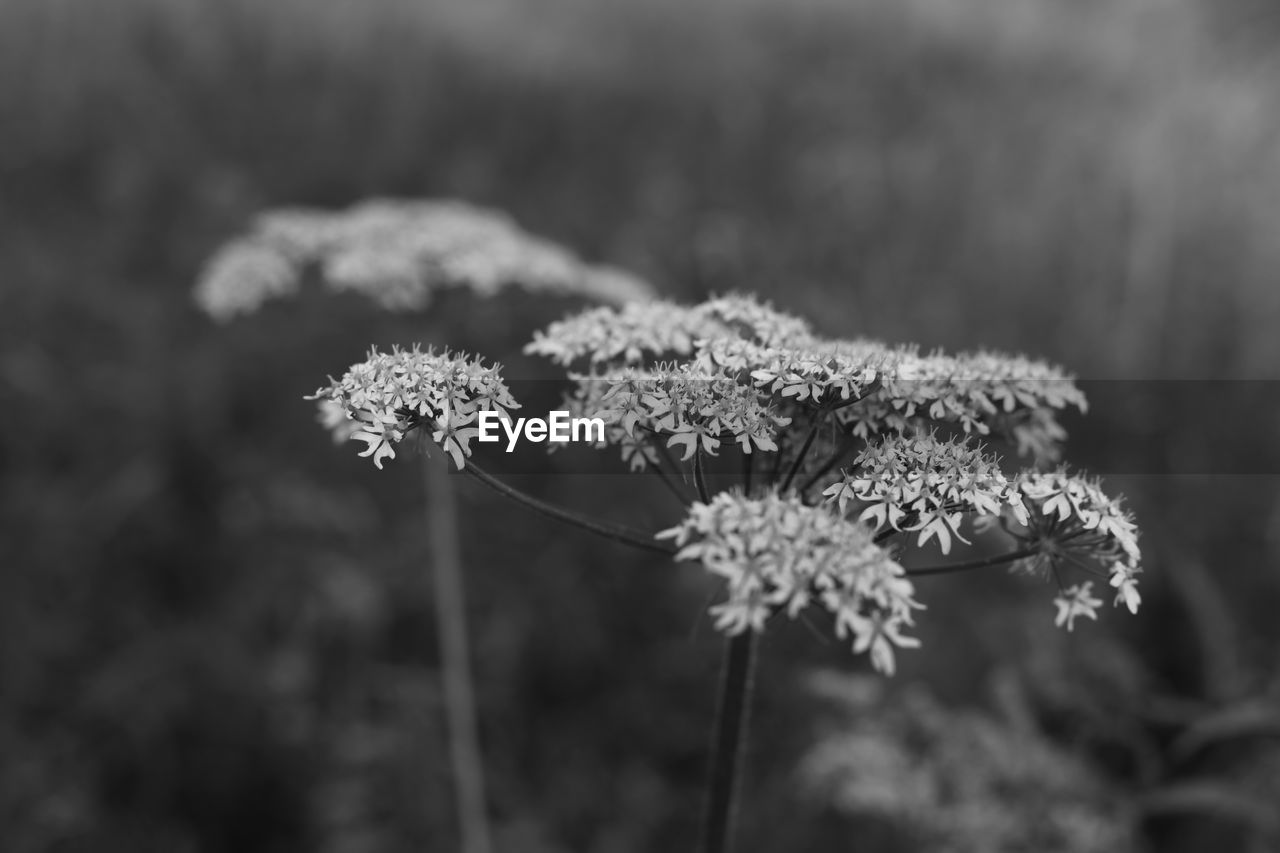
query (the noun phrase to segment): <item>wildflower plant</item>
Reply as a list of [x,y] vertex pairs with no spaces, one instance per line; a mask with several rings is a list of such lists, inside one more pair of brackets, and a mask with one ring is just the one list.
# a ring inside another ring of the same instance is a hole
[[[487,299],[509,289],[609,303],[649,298],[651,286],[619,270],[585,264],[561,247],[528,234],[499,213],[456,202],[376,199],[343,211],[294,208],[260,214],[249,233],[225,245],[207,262],[193,293],[196,303],[220,323],[257,311],[265,302],[298,294],[308,279],[332,292],[356,292],[387,311],[417,311],[429,306],[438,290],[461,289]],[[415,348],[376,352],[311,397],[318,405],[318,419],[338,443],[356,440],[380,470],[409,432],[422,428],[461,467],[477,431],[474,425],[481,412],[506,414],[518,406],[500,376],[500,368],[463,354]],[[465,853],[487,853],[491,850],[470,669],[460,551],[452,483],[436,467],[424,466],[432,568],[461,846]]]
[[[916,577],[1003,565],[1053,582],[1057,624],[1071,630],[1079,617],[1095,619],[1104,602],[1093,594],[1094,578],[1115,589],[1115,603],[1137,612],[1140,563],[1136,526],[1130,514],[1095,481],[1055,465],[1065,433],[1057,417],[1066,409],[1086,410],[1086,400],[1068,373],[1043,362],[987,351],[951,355],[869,340],[820,337],[806,322],[745,295],[728,295],[689,306],[658,300],[589,309],[537,332],[525,352],[545,357],[565,372],[567,410],[608,423],[598,449],[615,449],[627,470],[658,476],[684,504],[684,518],[664,531],[639,531],[540,501],[505,484],[476,463],[469,440],[470,419],[489,406],[506,412],[516,406],[497,371],[466,355],[376,354],[313,395],[331,414],[340,406],[378,466],[416,428],[451,455],[457,468],[534,510],[625,543],[697,564],[724,582],[724,597],[709,610],[716,628],[729,636],[703,847],[716,852],[727,848],[738,748],[743,735],[755,640],[775,620],[815,612],[830,623],[834,634],[884,674],[895,672],[898,651],[921,646],[911,632],[924,605],[917,597]],[[959,545],[988,547],[1002,541],[1012,547],[987,556],[917,568],[906,568],[906,549],[951,551]],[[1000,450],[1029,459],[1027,468],[1007,467]],[[729,459],[736,471],[711,473]],[[413,369],[425,357],[432,369]]]

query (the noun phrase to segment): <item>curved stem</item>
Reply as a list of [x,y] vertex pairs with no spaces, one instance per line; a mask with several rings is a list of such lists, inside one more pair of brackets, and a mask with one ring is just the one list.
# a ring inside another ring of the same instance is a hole
[[946,574],[994,566],[1011,562],[1040,553],[1038,548],[1025,548],[987,558],[941,566],[907,570],[908,576],[924,576]]
[[481,469],[468,459],[463,471],[495,491],[544,515],[591,532],[608,539],[669,556],[675,553],[674,549],[654,539],[651,535],[622,526],[585,517],[571,511],[543,501],[502,482]]
[[701,849],[702,853],[724,853],[729,847],[733,819],[735,792],[746,733],[752,688],[756,638],[754,632],[749,630],[731,638],[727,644],[723,679],[715,728],[708,800]]
[[456,502],[453,485],[448,478],[445,460],[431,460],[424,456],[423,463],[427,522],[437,627],[440,642],[443,691],[449,739],[450,760],[456,792],[456,805],[462,852],[467,853],[489,853],[492,849],[486,812],[483,762],[477,727],[477,714],[472,679]]

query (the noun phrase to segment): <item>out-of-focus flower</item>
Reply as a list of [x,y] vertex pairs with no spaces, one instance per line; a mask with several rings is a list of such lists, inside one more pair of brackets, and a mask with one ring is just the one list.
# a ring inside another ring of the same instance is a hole
[[501,378],[499,366],[485,366],[480,359],[447,352],[422,351],[415,349],[380,353],[372,349],[366,361],[352,366],[343,376],[306,398],[318,401],[322,418],[337,438],[363,440],[368,447],[359,455],[372,457],[375,465],[381,470],[383,458],[395,458],[394,446],[411,430],[423,425],[431,432],[433,440],[449,453],[460,470],[477,431],[473,426],[482,411],[493,411],[504,417],[518,406]]
[[289,209],[269,211],[258,217],[249,233],[227,245],[211,259],[195,288],[196,302],[218,321],[257,310],[266,300],[296,293],[305,274],[313,270],[330,290],[358,292],[390,311],[423,309],[438,289],[462,287],[488,297],[508,287],[555,294],[574,295],[614,305],[653,297],[652,286],[618,269],[588,265],[557,245],[525,233],[503,214],[457,202],[377,199],[340,211]]
[[226,321],[237,315],[255,311],[268,299],[293,295],[299,288],[299,272],[289,256],[270,245],[253,240],[237,240],[219,249],[206,263],[194,292],[194,299],[202,310],[218,321]]
[[835,703],[839,711],[804,758],[799,776],[821,802],[843,813],[875,817],[891,823],[902,835],[900,847],[932,853],[1018,853],[1031,850],[1047,853],[1104,853],[1135,849],[1136,822],[1122,790],[1075,749],[1064,748],[1033,727],[1020,726],[986,712],[942,705],[932,694],[917,686],[891,692],[869,677],[822,673],[810,681],[814,690]]
[[1102,600],[1092,597],[1092,582],[1088,581],[1063,589],[1055,599],[1057,614],[1055,618],[1055,625],[1059,627],[1066,626],[1069,631],[1073,629],[1075,618],[1081,616],[1096,620],[1097,616],[1096,610],[1103,604]]
[[677,560],[699,560],[708,571],[727,580],[728,600],[711,608],[717,628],[730,634],[761,630],[774,611],[785,611],[793,618],[815,601],[834,615],[837,635],[842,639],[853,634],[855,652],[870,651],[873,665],[882,672],[894,672],[894,647],[913,648],[919,642],[900,633],[903,628],[912,624],[911,612],[922,607],[913,599],[914,589],[901,566],[874,542],[865,525],[851,522],[825,508],[806,506],[795,497],[771,493],[759,498],[748,498],[737,492],[721,492],[708,503],[693,503],[684,522],[657,535],[673,539],[680,548]]

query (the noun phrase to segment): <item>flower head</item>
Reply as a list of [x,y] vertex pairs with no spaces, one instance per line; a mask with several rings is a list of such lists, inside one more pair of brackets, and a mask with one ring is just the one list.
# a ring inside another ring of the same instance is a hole
[[545,332],[539,331],[525,349],[526,353],[544,356],[565,367],[584,359],[592,366],[639,366],[650,360],[666,356],[685,356],[691,353],[695,338],[703,331],[704,321],[694,310],[665,301],[631,303],[619,308],[597,307],[551,324]]
[[919,531],[918,546],[936,536],[943,553],[949,553],[952,535],[966,544],[959,525],[965,513],[997,517],[1007,510],[1026,523],[1021,492],[1003,475],[996,459],[965,440],[941,441],[932,434],[911,436],[898,434],[887,437],[863,450],[841,481],[824,490],[829,502],[837,502],[842,513],[853,500],[866,505],[858,520],[875,522],[875,530]]
[[561,247],[527,234],[502,214],[458,202],[375,199],[339,212],[301,208],[268,211],[257,218],[250,234],[235,241],[214,256],[197,285],[195,293],[199,305],[219,320],[256,310],[266,300],[295,293],[305,272],[313,270],[330,290],[357,292],[390,311],[423,309],[440,288],[465,288],[486,297],[513,286],[536,292],[582,296],[600,302],[618,304],[652,297],[653,287],[620,270],[587,265]]
[[294,294],[299,289],[299,273],[290,258],[269,244],[254,240],[239,240],[226,245],[214,254],[205,265],[194,292],[194,299],[201,309],[216,320],[224,322],[239,314],[255,312],[266,300]]
[[[434,441],[449,453],[460,470],[470,452],[470,441],[478,431],[471,426],[482,411],[494,411],[503,416],[518,406],[500,376],[498,366],[485,366],[480,359],[447,352],[421,351],[417,349],[381,353],[372,349],[366,361],[353,366],[340,378],[306,398],[318,400],[324,421],[336,435],[343,433],[368,445],[362,456],[371,456],[379,469],[384,458],[395,458],[394,446],[414,427],[428,426]],[[341,412],[350,423],[345,423],[336,416]]]
[[1005,435],[1015,441],[1020,453],[1033,453],[1039,458],[1054,458],[1057,444],[1065,435],[1053,413],[1071,405],[1084,411],[1088,405],[1071,376],[1053,365],[1019,356],[986,351],[950,356],[938,351],[923,357],[908,347],[890,351],[881,370],[882,383],[865,401],[840,414],[861,435],[908,429],[912,421],[924,418],[939,424],[956,424],[966,433]]
[[[1138,533],[1132,514],[1123,508],[1120,501],[1105,494],[1097,481],[1070,474],[1065,468],[1049,472],[1028,472],[1019,477],[1016,486],[1027,509],[1017,528],[1004,524],[1005,530],[1035,553],[1014,565],[1025,571],[1054,575],[1057,581],[1062,570],[1075,568],[1108,579],[1109,585],[1116,589],[1115,605],[1123,604],[1135,614],[1141,601],[1137,580],[1141,555],[1137,541]],[[1064,594],[1059,600],[1075,601],[1080,615],[1094,616],[1092,612],[1084,613],[1083,593]],[[1068,618],[1060,609],[1059,625]]]
[[872,541],[870,531],[863,525],[850,522],[822,507],[805,506],[798,498],[770,493],[756,499],[734,492],[722,492],[707,503],[695,503],[682,523],[659,534],[659,538],[672,538],[680,548],[677,560],[699,560],[708,571],[727,580],[728,600],[711,608],[717,628],[731,634],[760,630],[774,611],[784,611],[793,618],[815,601],[834,616],[837,637],[854,636],[854,652],[870,651],[873,665],[880,671],[892,673],[894,666],[893,647],[914,648],[918,642],[900,632],[912,623],[911,612],[921,607],[913,598],[914,589],[901,566]]

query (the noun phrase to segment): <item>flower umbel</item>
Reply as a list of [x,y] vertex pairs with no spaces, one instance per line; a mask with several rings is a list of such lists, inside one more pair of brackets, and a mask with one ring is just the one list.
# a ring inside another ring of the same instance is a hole
[[684,522],[658,534],[659,538],[672,538],[680,548],[676,559],[700,561],[708,571],[727,580],[728,600],[711,608],[716,627],[731,635],[750,630],[760,632],[773,612],[785,611],[792,619],[816,601],[835,617],[835,631],[841,640],[853,634],[855,652],[870,651],[873,665],[882,672],[894,672],[894,647],[915,648],[919,641],[901,634],[903,628],[912,624],[911,611],[923,607],[914,600],[914,588],[901,566],[874,542],[866,526],[848,521],[824,507],[807,506],[793,495],[768,494],[753,499],[736,492],[721,492],[708,503],[693,503]]
[[533,292],[580,296],[612,305],[653,297],[652,286],[618,269],[588,265],[562,247],[526,233],[504,214],[458,202],[374,199],[343,211],[288,207],[259,215],[250,232],[226,245],[210,260],[195,288],[195,301],[218,321],[257,310],[265,301],[296,293],[307,273],[314,273],[329,290],[357,292],[389,311],[422,310],[442,288],[466,288],[484,297],[515,286]]
[[[360,456],[372,456],[375,465],[381,470],[383,458],[395,458],[394,446],[412,429],[425,425],[431,430],[432,439],[449,453],[460,470],[470,452],[470,442],[477,432],[472,426],[482,411],[494,411],[503,417],[518,406],[500,377],[499,366],[485,366],[479,358],[415,349],[381,353],[372,349],[366,361],[352,366],[344,375],[306,398],[320,401],[322,419],[337,436],[364,441],[368,448]],[[345,421],[336,416],[344,413]]]
[[863,450],[841,481],[824,490],[829,502],[837,502],[842,513],[853,500],[866,504],[858,520],[875,522],[875,530],[919,531],[917,545],[922,546],[936,535],[943,554],[950,552],[952,535],[969,545],[960,532],[960,523],[965,512],[983,516],[998,516],[1007,508],[1015,518],[1025,522],[1026,514],[1021,493],[1006,479],[994,457],[962,440],[942,441],[931,435],[892,435]]
[[[1123,508],[1120,501],[1105,494],[1097,481],[1068,473],[1065,468],[1050,472],[1031,472],[1022,474],[1016,485],[1026,505],[1026,511],[1016,527],[1002,521],[1004,530],[1036,552],[1016,565],[1024,571],[1053,574],[1061,586],[1060,572],[1071,567],[1105,579],[1116,589],[1115,605],[1123,604],[1134,614],[1142,601],[1137,586],[1137,575],[1141,573],[1137,526],[1131,514]],[[1069,592],[1080,588],[1074,585],[1062,593],[1072,601],[1092,600],[1087,588],[1083,594]],[[1095,616],[1080,604],[1076,604],[1078,615]],[[1059,624],[1070,621],[1060,608]]]

